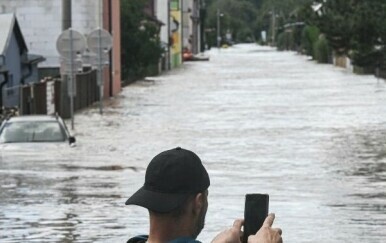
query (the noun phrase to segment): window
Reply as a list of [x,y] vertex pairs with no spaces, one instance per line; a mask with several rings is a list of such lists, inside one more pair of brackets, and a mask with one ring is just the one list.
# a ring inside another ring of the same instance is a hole
[[179,10],[180,8],[179,4],[180,0],[171,0],[170,3],[170,9],[173,10]]

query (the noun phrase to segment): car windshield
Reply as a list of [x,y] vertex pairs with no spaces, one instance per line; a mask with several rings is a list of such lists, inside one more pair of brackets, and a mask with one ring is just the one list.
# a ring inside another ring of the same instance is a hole
[[10,122],[6,124],[2,131],[0,135],[0,143],[12,143],[35,142],[61,142],[65,141],[65,135],[59,123],[54,121],[27,121],[23,122]]

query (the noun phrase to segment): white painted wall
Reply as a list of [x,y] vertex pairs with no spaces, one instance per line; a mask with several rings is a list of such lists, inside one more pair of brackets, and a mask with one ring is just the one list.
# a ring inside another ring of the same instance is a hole
[[[41,67],[59,67],[59,55],[56,50],[56,41],[62,30],[62,0],[0,0],[0,12],[15,12],[18,20],[30,53],[43,55],[47,60],[39,65]],[[99,26],[99,0],[72,0],[72,25],[74,29],[86,35],[87,34]]]
[[183,21],[183,48],[188,48],[189,50],[193,50],[192,49],[191,41],[189,44],[189,38],[190,40],[192,35],[193,35],[191,18],[193,7],[193,1],[191,0],[184,0],[182,1]]
[[169,31],[168,24],[169,20],[168,19],[169,15],[169,11],[168,0],[157,0],[156,3],[156,17],[166,25],[162,26],[160,36],[162,42],[168,43],[169,41]]

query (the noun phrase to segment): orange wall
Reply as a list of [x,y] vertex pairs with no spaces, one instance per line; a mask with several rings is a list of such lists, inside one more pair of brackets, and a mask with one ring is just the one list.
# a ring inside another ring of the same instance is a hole
[[[120,8],[120,0],[104,0],[104,10],[103,15],[104,23],[104,27],[106,30],[110,30],[110,24],[111,26],[111,33],[113,37],[113,48],[111,52],[112,58],[112,62],[109,67],[105,69],[104,76],[105,80],[104,93],[104,97],[108,97],[117,95],[121,90],[121,45]],[[111,4],[111,16],[109,13],[109,4]],[[112,75],[112,85],[110,85],[110,78]]]

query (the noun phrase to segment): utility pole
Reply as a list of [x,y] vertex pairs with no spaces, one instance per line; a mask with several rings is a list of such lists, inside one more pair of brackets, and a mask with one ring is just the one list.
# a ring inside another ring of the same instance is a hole
[[102,63],[102,54],[103,56],[102,49],[102,42],[101,31],[103,28],[103,5],[102,0],[99,0],[98,4],[99,14],[99,29],[100,27],[99,36],[99,41],[98,39],[99,45],[99,49],[97,54],[98,54],[99,59],[97,75],[99,87],[100,89],[100,98],[99,105],[100,113],[102,116],[103,112],[103,102],[104,88],[103,71],[104,69]]
[[221,42],[221,38],[220,23],[220,11],[221,10],[217,9],[217,47],[220,48]]
[[[68,75],[62,75],[61,89],[60,100],[61,100],[60,105],[60,114],[65,118],[71,117],[73,124],[73,118],[70,110],[68,103],[72,101],[69,100],[68,93],[68,87],[67,83],[70,81]],[[62,31],[64,31],[71,28],[72,26],[72,0],[62,0]]]
[[167,20],[168,22],[167,27],[168,39],[167,44],[168,42],[167,49],[167,70],[171,70],[171,43],[170,43],[172,35],[171,32],[171,20],[170,22],[171,14],[171,6],[170,8],[171,3],[170,0],[168,0],[167,3],[168,7],[167,5]]
[[275,46],[275,38],[276,30],[275,32],[276,26],[276,15],[275,10],[273,7],[272,14],[272,46]]
[[71,11],[72,5],[72,0],[62,0],[62,31],[64,31],[70,28],[71,28],[72,24],[72,9]]

